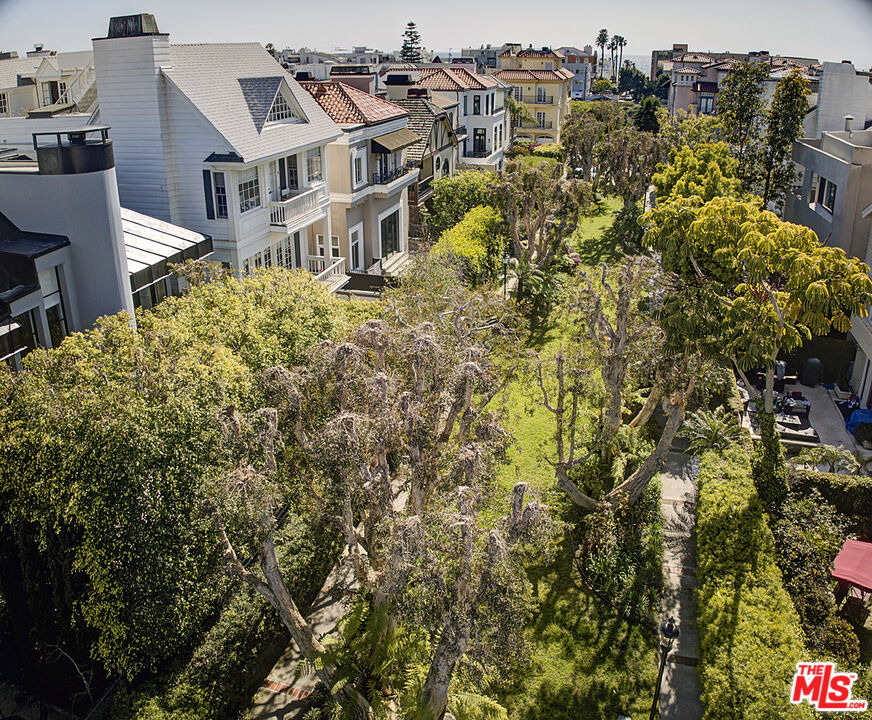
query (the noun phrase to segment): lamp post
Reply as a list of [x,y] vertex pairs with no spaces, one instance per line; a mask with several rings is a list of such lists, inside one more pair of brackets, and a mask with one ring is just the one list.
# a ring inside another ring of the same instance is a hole
[[509,254],[507,252],[503,254],[504,277],[504,300],[507,296],[507,271],[508,265],[510,258]]
[[680,629],[672,616],[660,623],[660,648],[661,654],[658,674],[649,720],[654,720],[657,708],[660,692],[660,688],[666,660],[675,639],[679,636]]

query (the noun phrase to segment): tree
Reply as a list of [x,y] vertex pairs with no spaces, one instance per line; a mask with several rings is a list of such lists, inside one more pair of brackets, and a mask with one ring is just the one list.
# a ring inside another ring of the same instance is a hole
[[607,29],[602,29],[598,32],[595,45],[600,48],[600,78],[602,78],[603,73],[605,48],[609,41],[609,35]]
[[727,412],[725,408],[720,407],[713,411],[702,409],[689,414],[679,435],[688,441],[688,453],[699,456],[711,451],[721,454],[730,447],[739,443],[742,436],[742,429],[736,416]]
[[595,164],[597,169],[595,183],[597,190],[616,194],[621,197],[626,206],[642,198],[658,165],[664,158],[666,151],[666,142],[657,135],[640,131],[633,127],[624,127],[605,135],[597,145]]
[[502,255],[506,247],[507,239],[504,234],[501,214],[491,206],[479,206],[471,209],[463,217],[461,221],[443,233],[431,252],[438,256],[446,255],[458,258],[463,264],[465,277],[474,284],[496,280],[500,272]]
[[270,42],[269,42],[265,45],[265,49],[270,55],[275,56],[276,52],[274,45]]
[[505,100],[510,119],[510,146],[514,141],[516,129],[526,123],[532,123],[534,119],[528,107],[510,95]]
[[741,193],[741,180],[737,177],[738,162],[732,155],[728,147],[722,142],[715,143],[705,142],[699,144],[693,149],[687,145],[670,150],[668,162],[658,166],[658,171],[652,178],[659,202],[666,203],[679,197],[689,198],[696,196],[707,202],[717,197],[726,196],[738,197]]
[[604,123],[597,119],[596,115],[591,112],[580,112],[574,111],[568,116],[561,133],[561,144],[566,154],[567,166],[577,173],[580,178],[588,182],[592,181],[592,172],[594,164],[594,153],[596,144],[604,130]]
[[605,78],[599,78],[593,82],[591,89],[593,93],[597,94],[614,93],[615,88],[611,81]]
[[618,45],[617,44],[617,36],[613,36],[608,44],[608,48],[610,51],[610,79],[613,83],[617,82],[617,75],[616,70],[615,57]]
[[[620,53],[617,66],[619,68],[623,68],[623,50],[627,43],[626,39],[622,35],[618,35],[613,38],[616,44],[617,48]],[[615,79],[617,82],[617,77]]]
[[433,190],[426,215],[426,222],[443,231],[450,229],[464,218],[467,212],[477,207],[496,204],[492,186],[497,179],[496,173],[489,171],[470,170],[458,172],[450,176],[440,177],[433,182]]
[[647,92],[663,101],[668,100],[669,90],[671,83],[670,75],[658,69],[658,72],[654,78],[649,79]]
[[652,97],[647,97],[641,103],[637,111],[635,119],[635,125],[638,130],[655,134],[658,134],[659,130],[658,110],[660,106],[658,101]]
[[767,114],[762,174],[764,178],[762,192],[763,206],[767,208],[771,200],[779,208],[795,177],[791,155],[794,141],[802,135],[802,124],[808,109],[809,84],[798,69],[794,69],[784,78],[777,83],[773,99]]
[[660,121],[660,131],[674,149],[680,149],[686,145],[693,149],[701,143],[708,143],[722,141],[720,121],[717,116],[701,115],[694,115],[682,109],[671,115],[662,110]]
[[719,89],[717,113],[723,139],[731,148],[739,163],[738,169],[739,175],[748,191],[753,190],[757,178],[758,166],[762,150],[761,146],[764,124],[764,115],[765,105],[762,92],[763,83],[769,76],[769,66],[762,63],[736,63],[722,83]]
[[648,81],[644,73],[637,69],[633,63],[628,60],[621,68],[618,77],[618,91],[622,93],[627,91],[631,93],[634,101],[638,102],[641,98],[649,93],[649,86]]
[[420,34],[415,23],[411,21],[407,23],[406,28],[403,34],[403,43],[400,53],[403,61],[409,63],[420,63],[422,60],[422,54]]
[[528,299],[525,284],[534,273],[547,274],[564,254],[566,240],[576,228],[580,214],[593,202],[589,184],[582,181],[565,179],[560,165],[542,164],[532,167],[522,163],[511,162],[495,188],[508,229],[513,254],[517,262],[518,283],[515,290],[519,301]]

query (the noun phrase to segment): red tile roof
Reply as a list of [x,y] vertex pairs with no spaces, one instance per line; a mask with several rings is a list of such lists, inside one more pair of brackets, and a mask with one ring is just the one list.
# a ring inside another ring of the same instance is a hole
[[453,67],[449,68],[431,68],[423,70],[420,78],[415,84],[421,87],[425,87],[433,90],[458,91],[473,89],[482,90],[498,86],[498,84],[492,77],[475,73],[460,67]]
[[701,53],[684,53],[676,60],[682,62],[705,63],[711,63],[716,59],[709,55]]
[[393,119],[400,118],[408,115],[407,111],[395,104],[368,94],[358,89],[340,82],[305,82],[301,84],[323,108],[335,123],[342,124],[365,124],[370,125]]
[[563,59],[565,55],[550,49],[535,50],[529,47],[528,49],[519,51],[516,57],[523,58],[550,58]]
[[700,71],[694,68],[688,67],[681,67],[677,68],[673,68],[672,72],[682,74],[699,74]]
[[494,73],[494,77],[510,82],[525,81],[562,81],[574,78],[574,74],[563,68],[557,70],[539,70],[511,69],[501,70]]

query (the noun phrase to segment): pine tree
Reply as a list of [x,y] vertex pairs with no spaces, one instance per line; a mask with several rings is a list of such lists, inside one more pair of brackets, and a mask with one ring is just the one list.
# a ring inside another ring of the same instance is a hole
[[403,35],[404,38],[401,50],[401,56],[404,62],[415,63],[420,63],[422,59],[420,36],[415,23],[411,21],[407,23],[406,29]]

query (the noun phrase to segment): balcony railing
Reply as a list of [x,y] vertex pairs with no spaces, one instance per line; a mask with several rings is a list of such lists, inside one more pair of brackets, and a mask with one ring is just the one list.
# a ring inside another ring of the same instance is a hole
[[532,122],[522,122],[520,125],[521,128],[532,129],[552,129],[552,121],[547,121],[542,123]]
[[533,99],[530,99],[528,102],[536,104],[553,104],[554,96],[553,95],[549,96],[537,96]]
[[460,140],[468,136],[467,128],[464,126],[459,126],[454,129],[457,139]]
[[372,174],[372,185],[385,185],[397,179],[410,172],[414,169],[412,165],[404,165],[399,167],[382,172],[377,172]]
[[434,177],[430,176],[425,178],[418,183],[418,198],[420,199],[432,189],[432,184],[433,178]]
[[467,150],[464,154],[465,157],[474,158],[485,158],[492,154],[494,151],[484,150]]
[[[311,258],[308,260],[309,270],[315,274],[317,280],[329,283],[335,279],[346,274],[345,266],[346,262],[345,258],[322,258]],[[328,266],[327,261],[333,261]]]
[[286,227],[292,224],[295,219],[316,209],[324,196],[323,189],[319,187],[302,193],[282,201],[276,201],[270,202],[270,224]]

